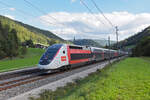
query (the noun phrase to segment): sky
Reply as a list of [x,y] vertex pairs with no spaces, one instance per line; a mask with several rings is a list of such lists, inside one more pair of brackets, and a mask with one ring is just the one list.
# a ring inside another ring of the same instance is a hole
[[150,8],[149,3],[150,5],[150,0],[94,0],[98,6],[103,12],[106,17],[110,20],[113,25],[113,28],[108,22],[96,8],[92,2],[92,0],[82,0],[88,7],[93,13],[91,14],[88,10],[83,4],[80,0],[0,0],[0,15],[2,15],[10,18],[42,29],[51,31],[52,32],[60,37],[64,39],[73,39],[74,37],[77,39],[107,39],[109,35],[111,39],[112,40],[116,40],[115,31],[115,26],[118,26],[119,30],[118,32],[119,34],[119,40],[122,40],[127,38],[141,31],[145,28],[149,26],[150,26]]

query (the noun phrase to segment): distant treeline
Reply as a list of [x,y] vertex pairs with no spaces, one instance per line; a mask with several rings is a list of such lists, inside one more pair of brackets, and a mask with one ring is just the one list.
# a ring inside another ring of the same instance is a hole
[[0,21],[0,59],[7,57],[10,57],[11,58],[16,56],[20,54],[25,54],[26,52],[26,48],[21,46],[21,44],[17,36],[17,33],[15,29],[11,29],[8,25],[3,26]]
[[86,46],[84,45],[88,46],[101,47],[102,47],[100,44],[91,39],[79,39],[71,41],[76,45],[81,45]]
[[132,54],[133,52],[133,56],[150,56],[150,36],[146,37],[145,37],[139,42],[138,43],[135,48],[134,47]]

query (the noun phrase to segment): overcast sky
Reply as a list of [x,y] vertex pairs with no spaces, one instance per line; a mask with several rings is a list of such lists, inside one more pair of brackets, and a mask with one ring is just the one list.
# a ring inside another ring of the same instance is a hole
[[[107,39],[109,35],[111,38],[111,40],[115,40],[115,30],[105,19],[97,10],[91,1],[92,0],[83,0],[92,11],[94,14],[89,13],[87,9],[85,7],[80,1],[81,0],[25,0],[28,1],[32,4],[38,8],[36,9],[33,7],[28,3],[23,0],[0,0],[0,15],[3,15],[8,17],[12,19],[18,20],[27,24],[28,24],[44,29],[51,31],[57,35],[64,39],[73,39],[75,35],[76,39],[84,39],[86,39],[84,38],[93,39]],[[122,40],[142,30],[150,25],[150,8],[149,3],[150,5],[150,0],[94,0],[99,7],[104,13],[107,18],[112,22],[114,26],[118,26],[119,30],[119,40]],[[39,9],[40,11],[36,10]]]

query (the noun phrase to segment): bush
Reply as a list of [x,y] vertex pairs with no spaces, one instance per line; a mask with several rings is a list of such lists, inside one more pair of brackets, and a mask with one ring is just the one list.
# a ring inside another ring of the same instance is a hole
[[6,53],[0,50],[0,59],[4,58],[6,55]]
[[8,25],[3,25],[3,27],[0,21],[0,59],[7,57],[10,57],[12,59],[14,57],[18,56],[20,52],[21,49],[22,54],[25,54],[26,53],[26,49],[25,48],[19,49],[20,47],[20,41],[18,40],[17,33],[15,29],[11,29]]
[[21,54],[21,55],[25,55],[27,52],[27,48],[24,46],[22,46],[20,50]]
[[141,40],[136,46],[133,50],[132,53],[133,51],[133,56],[150,56],[150,51],[149,53],[150,47],[150,36],[148,37],[146,37]]

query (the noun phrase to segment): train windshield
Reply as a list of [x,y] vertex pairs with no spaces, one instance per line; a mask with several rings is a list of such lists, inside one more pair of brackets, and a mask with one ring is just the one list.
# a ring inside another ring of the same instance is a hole
[[63,45],[59,44],[54,45],[50,46],[47,50],[43,55],[40,60],[39,64],[43,65],[47,65],[48,64],[52,61],[55,56],[57,52],[61,47]]

